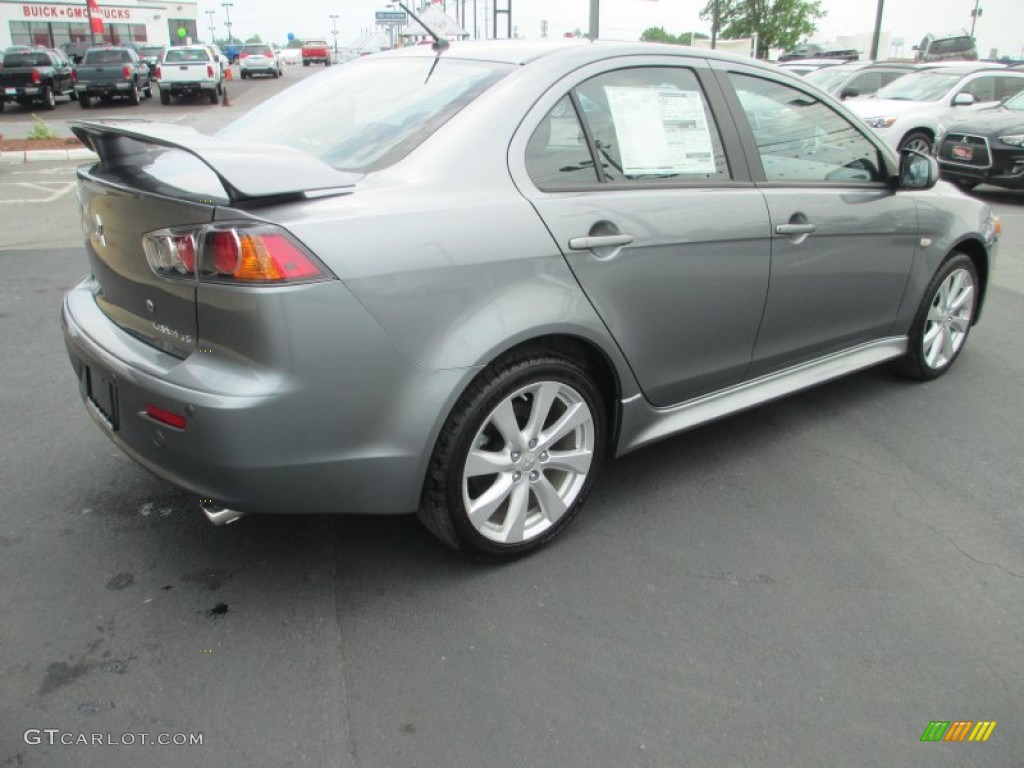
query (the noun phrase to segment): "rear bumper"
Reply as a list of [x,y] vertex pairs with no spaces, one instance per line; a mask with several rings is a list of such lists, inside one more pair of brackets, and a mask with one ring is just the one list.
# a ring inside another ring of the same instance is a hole
[[122,82],[116,82],[96,84],[90,83],[75,85],[75,90],[78,94],[90,96],[115,95],[128,95],[133,87],[134,83],[126,81]]
[[[94,299],[95,286],[87,279],[67,293],[61,313],[65,342],[88,411],[111,440],[138,463],[164,479],[211,502],[245,513],[407,513],[416,509],[429,456],[440,421],[464,382],[466,371],[425,371],[406,362],[353,299],[329,321],[345,329],[345,338],[323,338],[323,348],[310,351],[285,350],[284,363],[276,368],[218,353],[216,346],[200,339],[196,352],[182,360],[166,354],[123,332],[101,312]],[[113,381],[115,389],[113,426],[87,396],[88,379]],[[182,430],[147,416],[147,404],[186,417]],[[307,287],[329,292],[323,305],[332,307],[349,295],[339,282]],[[310,302],[310,294],[297,293],[290,309]],[[308,334],[298,330],[298,342],[308,341]]]

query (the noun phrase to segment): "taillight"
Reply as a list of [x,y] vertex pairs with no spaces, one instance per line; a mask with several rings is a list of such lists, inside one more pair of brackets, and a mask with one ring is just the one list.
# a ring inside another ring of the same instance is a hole
[[38,84],[42,82],[42,76],[41,72],[37,69],[33,68],[31,71],[31,80],[33,84]]
[[161,230],[144,235],[143,244],[147,259],[152,269],[161,276],[195,278],[198,263],[198,280],[206,282],[260,284],[273,284],[330,279],[334,276],[323,264],[283,229],[269,224],[240,223],[208,225]]
[[154,79],[160,80],[162,76],[161,68],[158,64],[154,70],[153,75]]
[[77,69],[73,69],[71,73],[72,80],[73,82],[77,82],[78,80],[78,76]]
[[239,55],[239,60],[247,58],[250,54],[247,53],[243,53]]
[[214,69],[212,65],[213,64],[208,64],[207,69],[207,71],[208,77],[213,78],[214,76]]
[[125,78],[131,78],[133,73],[132,69],[129,65],[125,65],[122,69],[122,73]]

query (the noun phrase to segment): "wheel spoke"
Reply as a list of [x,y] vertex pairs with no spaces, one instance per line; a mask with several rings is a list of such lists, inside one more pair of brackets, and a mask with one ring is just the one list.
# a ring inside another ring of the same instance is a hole
[[928,308],[927,319],[928,321],[933,323],[940,324],[942,320],[942,315],[940,309],[934,303]]
[[510,399],[506,399],[495,408],[490,417],[491,422],[501,435],[510,450],[522,450],[524,443],[523,437]]
[[471,523],[479,530],[490,518],[506,499],[514,486],[511,476],[507,475],[500,475],[493,485],[476,499],[470,502],[468,512]]
[[523,431],[526,440],[537,438],[548,416],[560,390],[560,384],[553,382],[543,382],[534,390],[530,415],[527,423]]
[[943,362],[951,361],[955,353],[954,339],[952,334],[949,329],[945,329],[943,334],[941,351],[942,349]]
[[542,473],[539,479],[531,484],[531,488],[543,514],[552,524],[558,521],[567,510],[566,504],[544,474]]
[[519,543],[525,538],[525,529],[529,506],[529,487],[524,483],[519,483],[514,488],[511,494],[505,522],[502,532],[505,543]]
[[943,327],[941,322],[937,321],[927,327],[922,339],[923,345],[926,347],[930,347],[938,335],[941,334]]
[[927,346],[927,350],[925,355],[926,361],[930,367],[937,368],[941,363],[941,351],[944,345],[945,329],[939,324],[936,334]]
[[968,285],[956,293],[950,303],[950,310],[957,311],[966,306],[969,308],[973,305],[973,286]]
[[585,403],[580,402],[572,404],[555,424],[541,434],[538,443],[538,448],[546,448],[556,443],[577,427],[588,422],[591,418],[590,412]]
[[951,328],[958,333],[967,333],[969,326],[969,318],[965,316],[956,316],[951,319]]
[[509,471],[514,468],[506,451],[488,451],[477,449],[472,449],[467,457],[464,473],[464,477],[474,477],[484,475],[491,475]]
[[589,471],[593,456],[592,451],[584,449],[577,449],[568,451],[551,451],[548,455],[548,459],[544,464],[545,470],[555,469],[580,474],[585,474]]

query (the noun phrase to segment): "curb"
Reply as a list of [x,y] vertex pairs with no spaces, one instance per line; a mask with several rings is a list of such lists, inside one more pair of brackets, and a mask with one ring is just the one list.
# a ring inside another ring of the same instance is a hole
[[0,153],[0,164],[20,164],[38,162],[67,160],[86,161],[97,159],[97,155],[90,150],[83,148],[74,148],[66,150],[30,150],[8,151]]

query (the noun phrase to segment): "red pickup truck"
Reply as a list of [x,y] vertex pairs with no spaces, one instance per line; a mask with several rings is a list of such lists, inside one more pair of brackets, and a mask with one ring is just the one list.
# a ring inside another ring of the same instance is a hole
[[330,54],[330,50],[326,41],[322,40],[306,40],[302,46],[301,53],[303,66],[309,66],[313,63],[322,63],[326,66],[330,66],[331,62]]

